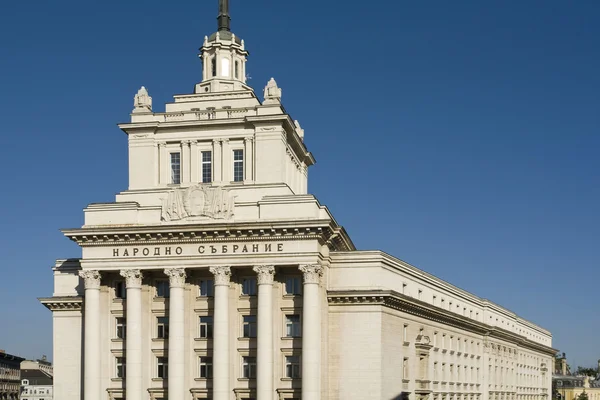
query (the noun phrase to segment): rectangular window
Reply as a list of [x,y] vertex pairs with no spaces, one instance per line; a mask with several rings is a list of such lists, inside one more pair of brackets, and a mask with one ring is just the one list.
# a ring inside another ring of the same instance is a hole
[[160,378],[167,379],[168,375],[168,358],[166,357],[157,357],[157,377]]
[[160,280],[156,282],[156,297],[168,298],[170,293],[169,286],[169,282],[166,280]]
[[421,300],[422,298],[422,292],[423,294],[422,290],[419,289],[418,292],[418,300]]
[[257,295],[257,283],[256,278],[244,278],[242,282],[242,295],[246,295],[253,296]]
[[404,342],[408,342],[408,326],[406,323],[403,327],[403,340]]
[[204,183],[208,183],[212,182],[212,152],[210,151],[203,151],[202,153],[201,151],[202,165],[202,182]]
[[199,376],[200,378],[211,379],[212,377],[212,357],[199,357]]
[[178,152],[174,153],[170,153],[171,178],[171,183],[174,184],[180,184],[181,182],[181,159],[180,154],[181,153]]
[[408,380],[408,358],[403,358],[402,377],[403,380]]
[[288,295],[300,295],[302,292],[302,278],[299,276],[293,276],[289,277],[286,277],[286,283],[285,288],[287,296]]
[[444,363],[442,363],[441,368],[441,377],[442,381],[447,381],[446,370],[446,364]]
[[233,177],[235,182],[240,182],[244,180],[244,157],[243,150],[233,150],[233,163],[234,173]]
[[300,378],[300,373],[301,369],[300,364],[300,357],[298,356],[286,356],[285,358],[286,378],[290,378],[295,379]]
[[433,365],[433,380],[436,381],[438,380],[438,362],[434,362]]
[[157,338],[165,339],[168,338],[169,334],[169,318],[167,317],[157,317]]
[[301,336],[301,332],[300,315],[296,314],[292,315],[286,315],[286,337],[299,337]]
[[435,307],[437,304],[437,296],[434,295],[432,301],[432,303]]
[[121,339],[125,339],[126,337],[126,321],[124,317],[117,317],[116,320],[116,338]]
[[246,315],[244,316],[243,317],[243,337],[248,338],[255,338],[257,334],[257,329],[256,316],[254,315]]
[[437,344],[438,338],[438,332],[434,332],[433,341],[433,346],[437,348],[438,346],[438,342]]
[[125,283],[122,281],[116,281],[115,284],[115,298],[124,299],[126,298],[126,290]]
[[200,316],[199,319],[199,338],[212,338],[213,336],[213,317],[211,316]]
[[256,377],[256,357],[242,357],[242,377],[244,378],[251,379],[255,379]]
[[213,297],[214,295],[214,281],[211,279],[204,279],[199,281],[199,296],[202,297]]
[[117,357],[115,358],[116,364],[116,378],[118,378],[125,379],[126,365],[125,357]]

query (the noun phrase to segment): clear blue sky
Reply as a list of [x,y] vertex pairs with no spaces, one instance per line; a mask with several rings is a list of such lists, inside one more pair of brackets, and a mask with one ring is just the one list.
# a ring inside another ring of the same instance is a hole
[[[258,94],[272,75],[282,88],[285,108],[306,128],[306,143],[318,161],[309,174],[309,190],[330,208],[360,249],[381,249],[480,296],[488,298],[553,331],[555,347],[566,353],[574,365],[592,365],[600,357],[598,304],[600,233],[600,52],[600,1],[380,1],[325,2],[320,0],[285,1],[231,0],[233,32],[245,39],[250,54],[248,70]],[[0,14],[0,104],[4,179],[0,207],[3,211],[1,235],[0,348],[28,357],[52,354],[51,315],[35,298],[51,295],[53,259],[80,256],[79,247],[62,236],[58,229],[82,226],[84,206],[92,202],[114,201],[114,194],[127,188],[127,141],[115,123],[128,121],[135,91],[145,84],[154,100],[155,110],[161,111],[174,93],[190,93],[201,77],[201,64],[197,56],[203,37],[216,29],[216,0],[140,0],[89,2],[76,0],[48,1],[6,1]]]

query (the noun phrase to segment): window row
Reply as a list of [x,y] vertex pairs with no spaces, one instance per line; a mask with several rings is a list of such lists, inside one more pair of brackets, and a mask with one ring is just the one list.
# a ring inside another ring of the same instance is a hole
[[[302,280],[301,276],[287,276],[285,280],[284,295],[302,295]],[[257,281],[256,277],[242,278],[241,287],[241,294],[245,296],[257,296],[258,292]],[[202,279],[198,281],[198,297],[214,297],[214,279]],[[154,286],[154,297],[163,298],[168,298],[170,295],[170,288],[169,281],[165,279],[163,280],[156,280]],[[126,299],[126,286],[124,281],[116,281],[114,284],[116,298],[122,299]]]
[[[213,172],[212,161],[213,163],[212,151],[201,151],[201,163],[200,167],[201,177],[201,183],[211,183],[213,180]],[[242,182],[244,179],[244,150],[240,149],[236,149],[232,151],[233,169],[233,182]],[[181,152],[169,152],[170,168],[170,184],[181,184]]]
[[[301,357],[298,355],[285,355],[283,361],[284,368],[283,377],[290,379],[297,379],[301,378]],[[256,357],[252,356],[241,356],[240,377],[247,379],[256,379]],[[197,378],[212,379],[213,375],[213,361],[212,357],[206,356],[200,356],[198,359],[198,365]],[[168,357],[160,356],[156,358],[155,378],[168,378]],[[118,355],[115,359],[115,378],[125,379],[126,375],[126,358]]]
[[[300,314],[286,314],[284,318],[284,335],[288,338],[296,338],[301,337],[301,321]],[[243,315],[241,323],[241,337],[246,338],[257,338],[257,315]],[[198,325],[197,338],[204,339],[209,339],[213,337],[213,316],[199,316],[198,321]],[[160,339],[168,339],[169,335],[169,317],[165,316],[158,316],[156,319],[156,334],[155,338]],[[118,339],[126,339],[126,317],[116,317],[115,322],[115,337]]]

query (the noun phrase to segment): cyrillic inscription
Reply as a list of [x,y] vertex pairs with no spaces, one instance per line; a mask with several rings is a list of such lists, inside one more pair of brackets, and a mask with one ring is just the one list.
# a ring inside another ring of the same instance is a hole
[[112,257],[116,258],[139,257],[152,257],[172,256],[215,255],[228,254],[248,254],[253,253],[257,254],[264,253],[279,253],[284,252],[284,243],[241,243],[237,244],[205,244],[189,246],[159,246],[115,248],[111,248]]

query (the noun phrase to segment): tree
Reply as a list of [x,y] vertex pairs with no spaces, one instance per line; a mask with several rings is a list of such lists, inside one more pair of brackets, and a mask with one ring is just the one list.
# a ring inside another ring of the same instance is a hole
[[575,399],[580,400],[589,400],[589,398],[587,394],[584,389],[584,391]]
[[576,371],[575,374],[579,376],[585,376],[594,377],[598,376],[598,368],[588,367],[583,367],[579,366]]

